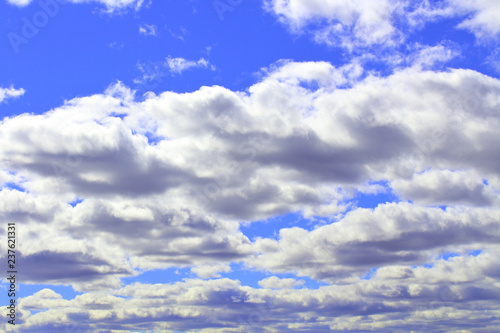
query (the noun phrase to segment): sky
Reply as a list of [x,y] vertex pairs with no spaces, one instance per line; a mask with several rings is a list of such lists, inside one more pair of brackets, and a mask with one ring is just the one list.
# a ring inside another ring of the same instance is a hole
[[[500,332],[500,43],[500,2],[496,0],[81,0],[0,0],[0,237],[2,332],[153,332],[178,333],[277,332]],[[8,296],[8,222],[16,225],[16,296]],[[12,298],[16,305],[15,326],[7,321]]]

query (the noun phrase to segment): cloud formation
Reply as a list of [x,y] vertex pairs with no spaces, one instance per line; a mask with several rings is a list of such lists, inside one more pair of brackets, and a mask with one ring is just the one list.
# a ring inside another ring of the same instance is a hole
[[156,36],[157,34],[157,29],[155,25],[153,25],[143,24],[139,26],[139,33],[146,36]]
[[386,0],[374,1],[357,0],[347,3],[338,0],[318,1],[294,0],[289,1],[281,0],[266,0],[264,2],[267,9],[277,15],[280,21],[288,25],[293,31],[297,31],[310,24],[316,26],[314,37],[319,42],[330,44],[339,44],[349,49],[355,47],[375,44],[390,43],[395,36],[396,30],[393,25],[393,16],[401,6],[400,1],[390,1]]
[[250,265],[275,273],[295,273],[299,276],[307,276],[334,284],[352,283],[362,277],[372,269],[402,265],[422,265],[439,254],[462,249],[465,253],[478,248],[491,247],[499,241],[500,234],[495,231],[498,221],[499,213],[497,209],[469,210],[448,208],[445,212],[438,208],[420,207],[405,203],[395,204],[380,205],[375,209],[358,209],[348,213],[340,221],[309,231],[298,227],[281,229],[277,240],[262,238],[255,242],[258,254],[255,258],[249,259]]
[[196,61],[186,60],[187,59],[177,57],[175,58],[168,57],[166,61],[169,70],[173,73],[180,74],[185,71],[192,68],[209,68],[213,70],[216,68],[205,59],[203,57]]
[[[67,3],[69,2],[78,4],[79,3],[97,3],[101,4],[105,6],[109,12],[119,9],[123,9],[133,7],[137,10],[144,4],[144,0],[53,0],[62,3]],[[7,2],[13,5],[21,7],[25,7],[33,2],[32,0],[7,0]]]
[[432,268],[397,266],[377,271],[371,280],[359,280],[349,285],[332,285],[313,290],[305,289],[256,289],[243,286],[237,281],[228,279],[206,280],[190,279],[172,284],[137,284],[126,286],[113,292],[94,292],[80,295],[72,300],[66,300],[52,290],[46,289],[20,300],[22,321],[18,332],[35,332],[39,331],[64,332],[70,330],[126,330],[182,331],[196,329],[200,332],[263,332],[325,332],[349,330],[385,331],[412,330],[416,331],[437,332],[466,327],[478,332],[490,332],[498,328],[498,308],[496,304],[500,295],[497,288],[491,285],[491,278],[497,279],[499,263],[494,251],[474,256],[455,257],[448,260],[438,260]]
[[10,88],[4,88],[0,87],[0,103],[1,103],[9,99],[14,99],[24,95],[25,91],[23,88],[17,89],[16,89],[12,86],[8,87]]
[[479,38],[488,38],[486,39],[497,37],[500,32],[500,24],[497,19],[500,12],[500,2],[493,0],[449,0],[450,6],[456,9],[459,14],[468,14],[468,17],[460,23],[458,27],[467,29],[474,33]]
[[368,47],[376,45],[389,48],[397,46],[404,42],[415,30],[429,22],[449,18],[461,18],[461,23],[456,27],[470,30],[479,40],[497,38],[500,28],[497,18],[500,9],[498,1],[492,0],[463,0],[429,1],[425,0],[409,2],[398,0],[394,1],[386,0],[358,0],[346,2],[339,0],[315,1],[307,0],[263,0],[265,8],[274,15],[294,33],[299,33],[304,30],[311,31],[312,37],[316,42],[344,48],[352,52],[359,49],[364,50]]
[[[30,332],[43,331],[64,332],[72,322],[84,330],[184,330],[196,327],[207,332],[272,330],[321,332],[348,328],[360,330],[400,330],[410,324],[430,332],[457,329],[468,319],[472,328],[497,314],[498,252],[499,135],[500,81],[471,70],[451,69],[439,73],[415,65],[383,78],[366,72],[355,62],[338,68],[326,62],[299,62],[283,61],[261,71],[262,79],[244,91],[233,91],[219,86],[205,87],[190,93],[150,93],[138,101],[131,90],[119,82],[102,94],[76,98],[41,115],[22,114],[0,122],[1,164],[0,219],[22,221],[18,237],[23,240],[22,257],[24,283],[71,285],[84,294],[67,301],[49,289],[21,300],[23,329]],[[266,234],[252,241],[240,231],[240,222],[251,223],[294,211],[313,222],[312,229],[283,227],[276,238]],[[149,270],[186,267],[200,278],[171,284],[122,286],[120,280]],[[380,204],[374,209],[354,208],[350,202],[358,191],[369,193],[373,182],[383,182],[400,197],[400,202]],[[237,280],[224,278],[233,263],[273,275],[260,281],[261,289],[244,286]],[[302,276],[329,284],[313,290],[303,287]],[[492,318],[487,324],[498,328],[498,322]],[[452,251],[460,257],[443,258]],[[297,278],[283,277],[279,274],[294,274]],[[0,253],[6,253],[5,245],[0,244]],[[457,318],[452,324],[445,316]]]

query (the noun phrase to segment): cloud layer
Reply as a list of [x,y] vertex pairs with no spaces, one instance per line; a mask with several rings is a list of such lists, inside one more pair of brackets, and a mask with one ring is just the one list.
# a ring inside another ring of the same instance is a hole
[[[198,328],[200,332],[281,331],[317,332],[346,329],[399,331],[413,325],[416,331],[456,330],[466,324],[488,332],[498,328],[498,282],[499,205],[500,81],[471,70],[453,69],[441,72],[428,71],[418,64],[382,78],[365,72],[356,62],[337,68],[326,62],[282,62],[263,70],[262,79],[244,91],[232,91],[219,86],[203,87],[193,93],[149,93],[139,102],[130,89],[118,82],[104,93],[72,100],[41,115],[25,114],[3,120],[0,124],[1,189],[0,218],[22,222],[18,237],[23,241],[21,266],[25,283],[69,284],[84,294],[67,301],[50,289],[22,299],[22,331],[65,331],[73,321],[81,329],[177,331]],[[276,238],[270,235],[250,240],[239,229],[241,222],[252,222],[295,211],[316,223],[313,229],[282,228]],[[200,278],[171,284],[121,286],[121,278],[168,267],[187,267]],[[366,191],[374,181],[385,182],[401,202],[381,204],[375,209],[356,208],[350,203],[358,191]],[[230,263],[242,263],[246,268],[273,275],[260,281],[261,290],[241,285],[239,281],[221,277],[231,270]],[[328,284],[314,290],[304,288],[302,278],[310,278]],[[297,278],[278,278],[279,274],[293,275]],[[5,245],[0,242],[0,252],[6,253]],[[445,258],[451,251],[459,256]]]
[[[134,7],[136,9],[140,8],[144,2],[144,0],[53,0],[60,3],[67,3],[69,2],[78,4],[79,3],[98,3],[104,5],[110,13],[112,10],[123,9],[130,7]],[[32,0],[7,0],[7,2],[13,5],[21,7],[25,7],[33,2]]]
[[498,1],[492,0],[477,0],[415,1],[411,2],[396,0],[358,0],[346,2],[341,0],[329,0],[325,1],[315,0],[264,0],[264,7],[295,33],[302,31],[309,31],[317,42],[342,47],[352,52],[357,49],[366,50],[367,47],[376,45],[386,47],[393,47],[401,44],[415,29],[423,26],[427,23],[441,19],[458,18],[462,20],[456,27],[469,30],[480,40],[497,38],[500,28],[497,17],[500,10]]

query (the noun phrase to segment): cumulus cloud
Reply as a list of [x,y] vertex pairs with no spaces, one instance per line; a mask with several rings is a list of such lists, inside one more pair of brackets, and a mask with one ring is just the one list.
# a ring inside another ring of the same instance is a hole
[[402,264],[409,265],[423,264],[435,255],[463,247],[464,251],[471,250],[479,246],[491,246],[499,241],[500,234],[493,230],[498,223],[499,210],[459,210],[417,207],[408,203],[393,204],[380,205],[374,210],[360,209],[350,212],[338,222],[320,227],[311,232],[298,227],[281,229],[277,240],[265,238],[257,240],[255,244],[258,255],[249,260],[250,265],[276,273],[296,273],[300,276],[309,276],[332,283],[351,283],[375,268]]
[[12,86],[8,87],[10,88],[4,88],[0,87],[0,103],[1,103],[9,99],[14,99],[22,96],[25,92],[24,88],[16,89]]
[[13,5],[20,6],[18,7],[23,7],[29,4],[32,0],[7,0],[7,2]]
[[490,281],[500,266],[494,251],[474,256],[455,257],[449,260],[437,260],[435,266],[430,268],[402,266],[379,270],[371,280],[359,280],[349,285],[328,285],[314,290],[306,289],[256,289],[243,286],[237,281],[228,279],[206,280],[191,279],[171,284],[133,284],[113,291],[84,293],[71,300],[62,299],[61,295],[46,289],[20,300],[20,319],[19,332],[85,330],[92,331],[98,329],[121,330],[186,331],[194,327],[201,332],[225,332],[229,330],[251,332],[293,332],[299,330],[307,332],[326,332],[347,330],[388,331],[412,330],[433,332],[456,330],[465,326],[476,331],[497,329],[500,323],[495,319],[499,313],[497,305],[500,294]]
[[339,44],[351,50],[355,47],[375,44],[390,43],[397,33],[392,22],[394,14],[401,5],[398,1],[389,1],[385,0],[375,1],[356,0],[348,2],[335,0],[319,1],[293,0],[289,1],[279,0],[265,0],[265,7],[270,11],[276,14],[281,21],[289,26],[293,31],[297,31],[306,25],[311,24],[317,27],[315,33],[315,39],[320,42],[330,44]]
[[413,54],[409,56],[409,60],[412,65],[420,67],[420,68],[429,69],[436,65],[443,64],[456,57],[461,54],[457,47],[446,45],[440,44],[435,46],[426,46],[416,45],[417,49]]
[[497,36],[500,32],[500,23],[498,19],[498,15],[500,12],[500,2],[493,0],[448,0],[451,6],[460,14],[467,13],[468,17],[460,23],[458,27],[470,30],[479,38],[491,38]]
[[[41,115],[25,114],[3,119],[0,125],[0,157],[1,167],[0,219],[22,221],[19,236],[24,245],[20,250],[24,282],[69,285],[84,293],[70,301],[47,290],[24,299],[20,317],[27,331],[65,331],[72,322],[82,329],[135,330],[190,330],[194,321],[201,330],[262,331],[262,326],[277,331],[381,330],[399,331],[409,323],[426,326],[432,318],[448,313],[457,320],[433,322],[431,331],[454,330],[467,319],[477,326],[496,315],[498,272],[499,212],[497,205],[500,186],[499,176],[500,81],[471,70],[453,69],[436,73],[419,66],[399,70],[386,78],[364,72],[357,62],[337,68],[326,62],[303,62],[283,61],[261,71],[262,79],[244,91],[233,91],[219,86],[205,87],[190,93],[151,93],[138,102],[133,91],[119,82],[101,94],[73,99]],[[240,222],[249,223],[292,212],[307,218],[327,218],[310,229],[282,228],[276,239],[266,234],[252,242],[240,231]],[[148,270],[185,267],[204,280],[194,279],[173,284],[121,286],[121,280]],[[271,274],[296,274],[292,280],[273,277],[259,281],[264,290],[242,286],[240,281],[220,278],[230,271],[232,262]],[[374,182],[383,182],[402,198],[400,203],[380,204],[375,209],[351,208],[352,193],[380,193]],[[316,290],[298,288],[302,276],[329,283]],[[247,315],[255,311],[261,313],[258,326]],[[5,263],[6,244],[0,243],[1,261]],[[448,252],[457,252],[461,257],[444,259]],[[483,250],[478,256],[468,254],[476,250]],[[259,311],[264,304],[274,309]]]

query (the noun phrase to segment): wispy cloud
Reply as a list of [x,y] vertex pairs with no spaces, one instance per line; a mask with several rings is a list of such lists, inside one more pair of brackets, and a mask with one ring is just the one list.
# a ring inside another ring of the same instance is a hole
[[188,60],[184,58],[168,56],[165,60],[160,62],[140,63],[137,64],[137,69],[141,72],[141,76],[134,79],[134,83],[139,86],[148,85],[147,83],[153,81],[160,82],[168,75],[178,75],[190,69],[208,69],[213,71],[217,68],[206,59],[201,57],[199,60]]
[[298,280],[291,278],[285,278],[281,279],[275,276],[271,276],[271,277],[266,278],[258,282],[259,286],[260,286],[267,289],[287,289],[302,285],[304,284],[304,280]]
[[[83,0],[85,1],[77,0],[64,0],[63,3],[69,2],[77,4],[84,2],[95,3],[99,3],[105,6],[110,13],[114,11],[131,7],[135,8],[137,10],[141,8],[145,0]],[[32,4],[33,0],[7,0],[10,4],[22,7]]]
[[301,0],[263,0],[267,10],[272,13],[295,34],[309,33],[316,42],[341,47],[353,52],[364,51],[369,47],[376,45],[380,47],[389,48],[401,45],[409,36],[415,27],[423,27],[427,22],[442,18],[457,17],[463,20],[457,27],[469,30],[479,39],[488,39],[495,38],[500,31],[500,21],[497,16],[500,11],[500,2],[493,0],[454,0],[434,2],[424,1],[416,1],[412,3],[400,0],[382,0],[378,1],[364,0],[355,0],[347,3],[341,0],[332,0],[326,1],[320,5],[317,1]]
[[176,32],[170,29],[168,29],[168,31],[172,37],[180,40],[184,40],[185,38],[189,33],[187,29],[185,27],[181,26],[179,29],[179,32]]
[[13,5],[17,6],[22,7],[26,6],[31,3],[32,0],[7,0],[7,2]]
[[194,68],[204,68],[212,70],[215,70],[215,66],[211,65],[209,61],[201,57],[198,61],[188,60],[183,58],[177,57],[176,58],[168,57],[166,61],[166,64],[170,72],[180,74],[185,71]]
[[10,88],[1,88],[0,86],[0,103],[8,99],[13,99],[22,96],[25,92],[24,88],[16,89],[12,86],[8,87]]
[[139,27],[139,33],[146,36],[156,36],[157,34],[157,29],[155,25],[153,25],[141,24]]

